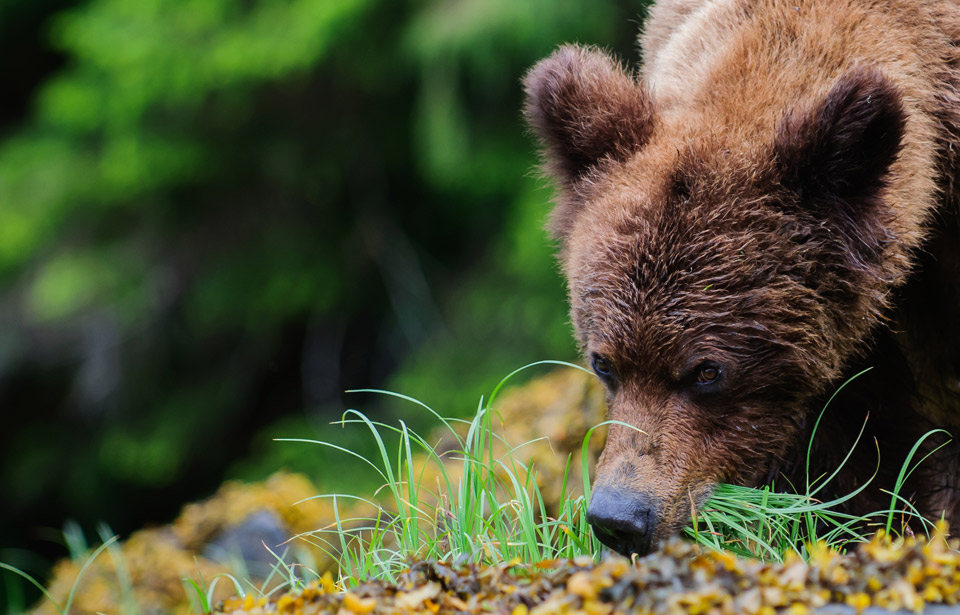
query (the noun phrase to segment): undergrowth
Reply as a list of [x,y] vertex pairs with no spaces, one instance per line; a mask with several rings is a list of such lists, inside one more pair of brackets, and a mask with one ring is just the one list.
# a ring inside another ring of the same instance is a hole
[[[338,514],[334,525],[299,537],[340,557],[341,580],[348,586],[372,579],[394,580],[412,558],[426,558],[457,562],[475,562],[490,565],[513,561],[526,563],[581,556],[598,557],[602,549],[585,518],[590,495],[588,445],[594,430],[617,421],[602,422],[585,435],[581,449],[582,490],[573,490],[568,482],[572,460],[567,460],[558,510],[550,510],[538,483],[536,468],[525,461],[524,448],[536,440],[513,445],[494,429],[495,401],[500,390],[516,372],[541,364],[559,364],[583,370],[580,366],[547,360],[518,369],[501,381],[487,400],[481,400],[472,420],[447,419],[419,400],[388,391],[361,391],[401,398],[434,416],[457,444],[442,451],[401,422],[396,426],[374,421],[357,410],[348,410],[338,424],[363,426],[375,441],[379,455],[371,459],[331,442],[299,439],[283,440],[331,447],[353,457],[374,470],[382,480],[384,497],[375,500],[345,493],[317,496],[333,499]],[[818,498],[847,462],[853,449],[831,475],[810,479],[808,448],[807,479],[803,492],[720,484],[684,532],[691,539],[711,549],[725,549],[742,556],[781,561],[789,551],[806,558],[808,545],[822,543],[842,551],[849,543],[865,541],[880,527],[895,532],[894,519],[920,515],[898,492],[910,474],[925,458],[913,460],[923,441],[941,430],[933,430],[918,441],[904,462],[888,508],[860,518],[840,511],[842,505],[868,487],[873,477],[848,495],[824,501]],[[371,512],[369,516],[341,518],[339,505],[346,501],[361,501]]]
[[[437,419],[447,436],[434,443],[408,428],[404,420],[395,426],[376,421],[356,410],[348,410],[337,424],[358,426],[368,431],[377,448],[373,459],[332,442],[287,438],[280,441],[315,444],[335,449],[371,468],[384,485],[371,499],[354,494],[318,495],[333,500],[336,521],[331,526],[295,536],[322,549],[340,561],[340,588],[376,579],[391,581],[415,558],[490,565],[546,562],[584,556],[598,558],[602,549],[585,518],[590,495],[588,446],[594,430],[618,421],[606,421],[590,429],[583,439],[579,458],[582,485],[569,484],[573,460],[567,457],[558,503],[547,502],[540,488],[536,466],[526,462],[525,447],[544,438],[512,445],[495,427],[495,400],[506,383],[520,371],[542,364],[563,365],[587,371],[577,365],[545,360],[516,370],[499,383],[487,400],[481,399],[472,420],[446,418],[415,398],[387,391],[364,390],[405,400]],[[791,551],[806,559],[808,545],[822,543],[842,551],[849,543],[865,541],[879,528],[896,533],[896,519],[920,516],[899,491],[911,474],[934,450],[915,460],[924,440],[944,430],[931,430],[916,443],[904,461],[887,508],[859,518],[838,509],[868,486],[872,477],[853,492],[826,502],[817,498],[848,461],[852,452],[831,475],[811,478],[808,471],[813,438],[807,452],[807,480],[802,493],[720,484],[696,515],[684,534],[704,547],[780,562]],[[182,579],[194,611],[210,612],[215,588],[220,580],[230,581],[241,598],[251,594],[260,599],[282,589],[301,589],[309,580],[334,588],[330,574],[320,576],[310,564],[289,564],[284,554],[271,551],[276,561],[267,579],[255,584],[240,562],[230,574],[222,573],[211,579]],[[64,604],[59,604],[37,580],[17,568],[0,562],[0,570],[18,575],[40,590],[61,615],[68,615],[86,569],[105,553],[112,558],[122,593],[118,602],[126,613],[138,613],[133,588],[116,537],[103,525],[100,530],[102,544],[91,553],[79,528],[66,528],[65,538],[75,562],[87,553]],[[343,517],[340,511],[366,509],[366,514]]]
[[[525,461],[523,449],[536,440],[513,445],[494,429],[494,403],[499,392],[512,375],[533,365],[566,363],[546,361],[518,369],[500,383],[486,401],[482,399],[472,420],[445,418],[422,402],[394,392],[371,390],[357,391],[387,395],[406,400],[432,415],[443,426],[454,446],[444,451],[411,430],[402,420],[397,427],[373,420],[357,410],[348,410],[339,423],[360,425],[368,429],[379,453],[375,461],[331,442],[290,438],[281,441],[310,443],[330,447],[355,458],[374,470],[383,481],[386,503],[350,494],[321,495],[316,497],[333,499],[337,516],[334,526],[298,536],[333,554],[340,553],[341,578],[347,586],[371,579],[394,580],[397,573],[406,568],[411,557],[494,564],[514,561],[532,563],[599,553],[600,547],[585,517],[590,485],[584,484],[588,495],[575,494],[569,482],[571,462],[568,458],[557,510],[550,510],[538,483],[536,468]],[[365,503],[373,515],[365,517],[340,518],[339,505],[345,500]],[[589,476],[583,456],[584,474]]]

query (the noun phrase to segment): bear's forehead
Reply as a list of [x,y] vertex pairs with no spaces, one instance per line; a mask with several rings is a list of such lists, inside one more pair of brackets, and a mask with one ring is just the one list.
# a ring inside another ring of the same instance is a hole
[[742,284],[741,276],[751,277],[756,271],[750,262],[777,241],[776,225],[784,223],[774,215],[768,215],[764,203],[733,199],[733,202],[668,202],[626,205],[607,202],[598,205],[599,215],[585,216],[584,223],[578,226],[578,241],[572,242],[568,258],[574,263],[573,280],[585,282],[584,292],[590,294],[601,288],[605,294],[635,296],[639,294],[662,298],[646,305],[656,305],[661,301],[669,301],[667,291],[689,293],[691,299],[701,298],[697,288],[704,284]]
[[657,140],[625,164],[608,167],[591,179],[587,190],[581,193],[581,214],[564,246],[564,261],[569,282],[574,319],[582,337],[630,350],[647,360],[677,354],[695,339],[743,326],[744,318],[765,319],[764,304],[771,302],[770,288],[784,283],[784,266],[793,258],[780,230],[791,221],[776,204],[780,189],[772,174],[761,143],[725,142],[710,133],[677,140]]
[[595,320],[608,319],[627,324],[632,323],[647,331],[656,323],[658,331],[682,330],[695,325],[724,307],[718,303],[718,291],[745,290],[750,284],[750,271],[743,261],[754,256],[755,238],[739,233],[725,233],[710,229],[675,225],[672,220],[647,221],[633,233],[599,232],[594,249],[581,256],[572,282],[580,303],[589,309]]
[[776,226],[780,221],[766,214],[764,204],[737,201],[725,203],[667,202],[637,205],[628,211],[605,211],[577,228],[582,240],[567,254],[571,296],[576,324],[591,341],[637,355],[637,361],[680,355],[696,339],[704,339],[742,325],[742,319],[757,316],[748,313],[750,306],[758,306],[777,269]]

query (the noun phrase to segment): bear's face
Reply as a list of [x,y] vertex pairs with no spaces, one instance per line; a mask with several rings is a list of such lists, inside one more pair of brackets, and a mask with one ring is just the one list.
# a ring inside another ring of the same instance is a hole
[[[819,387],[831,344],[825,337],[827,315],[812,292],[803,285],[804,271],[792,271],[791,246],[782,238],[789,221],[751,185],[738,185],[733,194],[718,195],[713,181],[678,187],[675,160],[667,174],[644,172],[646,190],[603,189],[600,182],[570,232],[563,259],[569,286],[572,317],[583,354],[607,387],[610,419],[624,423],[611,425],[607,444],[596,470],[595,502],[627,503],[639,510],[594,510],[595,516],[639,514],[652,530],[640,537],[625,537],[622,532],[600,533],[602,541],[620,551],[641,551],[684,526],[718,481],[755,484],[766,478],[772,466],[791,446],[804,418],[804,400]],[[646,152],[612,175],[632,175],[650,161]],[[618,177],[613,186],[626,184]]]
[[737,142],[735,134],[674,118],[658,118],[654,101],[606,55],[567,46],[536,66],[527,77],[527,117],[545,144],[547,168],[561,189],[550,224],[561,243],[561,259],[568,282],[573,324],[585,357],[606,386],[612,425],[596,471],[589,516],[600,540],[617,551],[642,553],[686,524],[718,482],[761,483],[796,445],[812,397],[824,391],[856,347],[846,316],[881,309],[883,300],[862,291],[879,272],[885,234],[882,178],[896,157],[905,121],[896,90],[877,74],[867,71],[844,76],[822,101],[784,112],[769,142]]

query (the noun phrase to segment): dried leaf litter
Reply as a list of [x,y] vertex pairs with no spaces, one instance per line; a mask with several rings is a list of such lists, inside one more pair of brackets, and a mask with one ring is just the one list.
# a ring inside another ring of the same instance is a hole
[[676,538],[661,551],[633,562],[617,555],[605,555],[598,564],[589,558],[527,565],[518,562],[486,567],[474,565],[451,566],[441,562],[422,561],[413,563],[395,583],[370,582],[339,592],[329,576],[303,589],[270,599],[250,597],[225,600],[218,611],[235,615],[283,614],[306,615],[321,613],[349,615],[501,613],[512,615],[609,615],[613,613],[720,614],[803,614],[831,604],[843,604],[860,613],[869,606],[920,613],[927,604],[957,605],[960,600],[960,543],[945,538],[945,527],[940,526],[931,538],[891,538],[881,533],[846,556],[824,546],[811,546],[809,564],[794,556],[781,563],[766,563],[702,549]]

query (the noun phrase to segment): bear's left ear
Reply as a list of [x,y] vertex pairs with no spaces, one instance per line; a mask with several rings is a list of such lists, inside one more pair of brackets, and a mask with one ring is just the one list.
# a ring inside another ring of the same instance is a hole
[[859,68],[843,74],[825,97],[812,107],[796,109],[785,117],[778,127],[775,147],[784,185],[798,193],[802,206],[816,208],[818,203],[828,209],[814,214],[844,213],[847,220],[857,220],[874,201],[874,197],[883,186],[886,175],[899,154],[907,120],[899,91],[895,85],[873,68]]
[[647,140],[652,130],[652,104],[640,85],[607,54],[595,49],[566,45],[547,58],[539,62],[524,78],[526,96],[525,117],[544,145],[547,169],[562,188],[569,189],[595,164],[605,158],[623,160],[639,149]]

